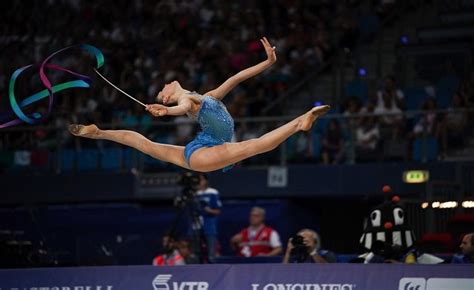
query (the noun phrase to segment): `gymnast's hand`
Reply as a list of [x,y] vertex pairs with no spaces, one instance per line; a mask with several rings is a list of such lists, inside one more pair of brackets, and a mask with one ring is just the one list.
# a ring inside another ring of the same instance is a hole
[[276,51],[276,47],[272,47],[266,37],[263,37],[263,38],[259,40],[261,41],[263,45],[267,55],[268,60],[271,64],[275,63],[277,59],[275,49]]
[[161,117],[167,115],[168,113],[168,108],[160,104],[153,104],[151,105],[146,105],[146,106],[145,110],[150,112],[153,116],[157,117]]

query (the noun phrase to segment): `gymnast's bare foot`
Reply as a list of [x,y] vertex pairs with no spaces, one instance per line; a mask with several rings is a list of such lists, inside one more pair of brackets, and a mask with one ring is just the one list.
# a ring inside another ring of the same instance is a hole
[[321,116],[325,114],[330,110],[330,106],[328,105],[322,105],[324,106],[320,106],[314,107],[309,111],[300,117],[300,121],[298,125],[300,130],[305,131],[306,131],[310,130],[313,124],[319,116]]
[[87,138],[91,138],[93,139],[98,138],[99,128],[95,125],[94,124],[86,126],[78,124],[72,124],[70,125],[69,126],[69,130],[73,135]]

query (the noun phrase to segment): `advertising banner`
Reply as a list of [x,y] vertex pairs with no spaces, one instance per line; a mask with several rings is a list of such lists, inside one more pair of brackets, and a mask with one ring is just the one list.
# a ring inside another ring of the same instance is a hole
[[194,265],[175,267],[130,266],[27,269],[9,270],[0,270],[0,290],[215,290],[356,290],[439,290],[443,289],[470,290],[474,289],[474,267],[467,265],[401,265],[373,264],[369,265],[353,264],[294,264],[290,265],[276,264],[242,264],[240,265]]

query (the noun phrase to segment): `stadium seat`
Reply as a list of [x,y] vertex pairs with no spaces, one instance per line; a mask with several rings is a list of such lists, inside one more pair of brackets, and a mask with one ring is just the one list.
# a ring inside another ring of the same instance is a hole
[[117,170],[121,168],[122,156],[122,150],[119,148],[106,148],[108,149],[104,149],[101,153],[100,164],[101,169],[112,170]]
[[369,14],[371,15],[367,15],[360,18],[359,21],[360,32],[363,39],[367,39],[373,36],[374,36],[378,29],[379,25],[379,18],[378,16],[374,14]]
[[80,171],[87,171],[96,170],[98,167],[98,161],[99,155],[98,150],[94,149],[84,149],[82,150],[77,152],[77,169]]
[[404,90],[405,97],[407,109],[410,110],[420,110],[423,103],[427,98],[427,96],[424,88],[422,87],[412,87]]
[[311,135],[312,141],[312,149],[313,157],[317,158],[320,157],[322,144],[321,145],[322,139],[321,134],[317,131],[313,130]]
[[122,165],[123,169],[129,169],[133,168],[136,163],[138,153],[139,152],[134,149],[130,148],[125,148],[122,153],[123,163]]
[[460,81],[459,80],[456,76],[447,76],[442,78],[437,82],[436,87],[436,97],[437,103],[439,108],[446,108],[449,106],[451,99],[453,95],[456,91],[459,86]]
[[9,168],[13,166],[14,158],[14,153],[11,151],[0,151],[0,168]]
[[444,253],[452,251],[453,239],[451,233],[425,233],[422,237],[420,241],[420,245],[424,251],[431,253]]
[[357,79],[347,84],[345,88],[345,96],[347,97],[351,97],[355,96],[359,98],[360,99],[362,103],[366,103],[368,98],[368,85],[364,82],[361,80],[357,80]]
[[33,150],[31,154],[31,164],[35,169],[36,170],[46,170],[50,169],[51,163],[51,155],[49,151],[43,150]]
[[[425,141],[423,137],[416,138],[414,142],[413,141],[412,157],[414,161],[418,161],[419,162],[424,160],[428,161],[432,161],[436,159],[437,158],[438,150],[438,143],[436,139],[432,137],[428,136],[427,136]],[[426,153],[424,153],[424,150],[426,150]],[[425,144],[426,141],[426,146]]]
[[66,150],[61,150],[59,155],[60,159],[61,169],[63,172],[73,171],[75,166],[76,157],[75,155],[75,151],[71,149],[64,149]]

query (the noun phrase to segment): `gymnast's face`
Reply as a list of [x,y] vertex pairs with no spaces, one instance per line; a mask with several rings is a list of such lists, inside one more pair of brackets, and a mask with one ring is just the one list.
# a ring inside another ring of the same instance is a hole
[[173,81],[173,82],[166,84],[163,88],[159,93],[157,97],[157,101],[160,102],[165,105],[178,102],[177,101],[176,91],[180,86],[180,85],[177,81]]

